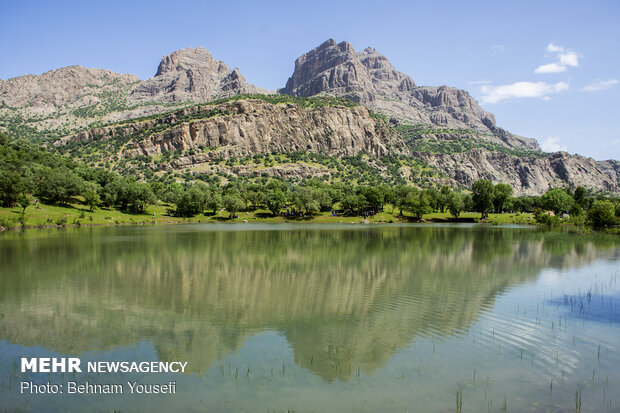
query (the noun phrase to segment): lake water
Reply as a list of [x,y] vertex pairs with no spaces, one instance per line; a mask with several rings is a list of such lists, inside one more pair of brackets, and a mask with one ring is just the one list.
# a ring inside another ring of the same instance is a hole
[[[193,225],[88,228],[0,234],[0,411],[131,411],[296,412],[531,411],[620,412],[620,244],[616,237],[597,235],[582,236],[540,231],[534,228],[430,225]],[[80,357],[83,366],[89,361],[187,361],[187,373],[22,373],[20,366],[21,357]],[[125,383],[123,394],[20,394],[21,382],[66,384],[70,381],[95,384]],[[147,383],[176,382],[176,394],[159,395],[129,394],[128,381]]]

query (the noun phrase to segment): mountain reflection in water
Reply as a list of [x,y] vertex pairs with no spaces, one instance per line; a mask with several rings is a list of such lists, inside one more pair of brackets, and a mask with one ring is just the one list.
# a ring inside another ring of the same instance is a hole
[[328,226],[193,225],[149,228],[100,228],[6,235],[0,239],[0,269],[4,288],[0,292],[0,339],[27,346],[35,345],[70,355],[151,340],[162,361],[185,360],[192,372],[202,372],[231,352],[237,351],[248,337],[262,331],[279,331],[293,348],[295,362],[328,382],[352,380],[356,365],[368,374],[385,365],[397,350],[408,346],[419,336],[441,338],[464,334],[475,320],[493,307],[496,296],[512,285],[533,280],[543,267],[569,267],[592,261],[608,240],[547,234],[530,229],[468,228],[433,226]]

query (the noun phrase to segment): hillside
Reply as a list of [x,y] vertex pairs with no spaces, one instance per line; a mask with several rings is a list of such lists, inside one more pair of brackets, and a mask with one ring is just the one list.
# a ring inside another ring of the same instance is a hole
[[272,176],[298,179],[313,176],[339,181],[344,175],[359,182],[371,181],[410,182],[417,186],[444,184],[469,187],[473,181],[482,178],[509,183],[518,195],[538,195],[555,186],[584,186],[595,192],[620,193],[620,167],[617,161],[598,162],[593,159],[561,153],[549,154],[542,152],[536,140],[517,136],[497,126],[493,114],[485,111],[466,91],[446,86],[434,87],[418,86],[410,76],[396,70],[386,58],[371,47],[357,53],[351,44],[331,39],[298,58],[292,75],[278,94],[265,95],[265,90],[247,83],[238,69],[232,70],[201,47],[180,50],[162,58],[154,77],[140,82],[136,76],[74,66],[59,69],[37,76],[27,75],[0,82],[0,128],[13,137],[24,137],[36,142],[46,142],[58,152],[69,154],[92,166],[99,166],[147,179],[171,173],[177,180],[190,179],[195,175]]

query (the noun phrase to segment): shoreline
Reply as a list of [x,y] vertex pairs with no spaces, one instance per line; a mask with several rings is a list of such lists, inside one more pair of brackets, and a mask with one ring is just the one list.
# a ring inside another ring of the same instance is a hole
[[61,225],[56,224],[32,225],[5,227],[0,226],[0,232],[13,232],[37,229],[52,229],[110,227],[114,226],[119,227],[145,226],[166,225],[201,224],[265,224],[269,225],[288,224],[302,224],[363,225],[415,224],[471,224],[496,227],[508,225],[517,225],[523,227],[528,227],[535,228],[545,226],[537,223],[528,223],[509,221],[502,222],[482,221],[470,218],[450,219],[424,218],[420,220],[407,219],[407,217],[390,221],[359,219],[361,217],[340,217],[346,219],[337,221],[332,220],[326,221],[316,217],[308,219],[290,220],[286,219],[282,220],[276,220],[283,217],[274,217],[270,220],[251,219],[251,220],[238,218],[230,220],[226,219],[215,220],[209,219],[204,220],[188,219],[183,221],[179,220],[168,220],[125,222],[117,223],[113,222],[107,223],[73,223]]

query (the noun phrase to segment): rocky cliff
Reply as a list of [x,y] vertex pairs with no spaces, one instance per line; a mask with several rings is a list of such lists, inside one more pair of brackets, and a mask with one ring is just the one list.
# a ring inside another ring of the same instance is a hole
[[155,76],[138,84],[129,94],[129,100],[139,102],[182,102],[187,101],[204,102],[241,93],[263,93],[268,92],[248,83],[236,67],[233,71],[222,61],[217,61],[205,48],[199,47],[180,50],[162,58]]
[[172,107],[182,107],[192,103],[204,102],[243,93],[267,93],[265,89],[249,84],[237,68],[231,70],[223,61],[218,61],[203,47],[180,50],[163,57],[153,78],[141,81],[134,75],[117,73],[107,70],[70,66],[47,72],[41,75],[27,75],[0,81],[0,129],[36,140],[51,141],[87,128],[94,123],[107,123],[147,116],[170,111]]
[[94,141],[108,141],[112,148],[117,141],[127,142],[115,155],[130,159],[140,155],[153,157],[168,151],[181,151],[192,150],[197,153],[176,159],[170,166],[177,168],[203,163],[217,158],[250,155],[262,153],[288,153],[298,151],[307,151],[334,156],[354,155],[362,152],[378,157],[390,154],[407,154],[407,149],[397,133],[390,129],[386,122],[372,117],[368,109],[362,106],[347,107],[339,105],[306,108],[296,104],[273,104],[257,99],[231,101],[215,105],[195,106],[174,112],[159,118],[132,123],[92,129],[58,141],[57,146],[75,143],[88,143]]
[[616,161],[597,161],[577,155],[570,155],[565,152],[553,153],[543,157],[534,156],[520,157],[500,152],[493,152],[482,149],[475,149],[470,151],[456,154],[435,154],[416,152],[411,155],[442,171],[459,184],[468,187],[477,179],[488,179],[496,183],[501,182],[510,184],[514,189],[516,195],[539,195],[554,187],[562,187],[568,185],[572,187],[580,186],[615,193],[619,193],[620,169],[620,163]]
[[470,129],[489,134],[501,145],[534,150],[540,149],[536,140],[516,137],[497,127],[493,114],[484,111],[466,91],[447,86],[431,87],[418,87],[411,77],[396,70],[385,57],[372,48],[367,48],[358,53],[348,41],[339,43],[331,39],[296,59],[293,73],[280,93],[303,97],[326,94],[344,97],[363,104],[380,112],[399,119],[407,123],[436,125],[441,127]]

